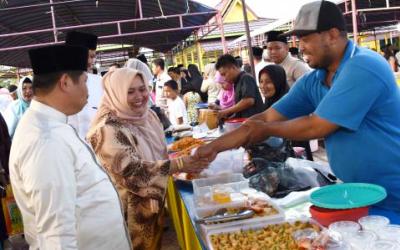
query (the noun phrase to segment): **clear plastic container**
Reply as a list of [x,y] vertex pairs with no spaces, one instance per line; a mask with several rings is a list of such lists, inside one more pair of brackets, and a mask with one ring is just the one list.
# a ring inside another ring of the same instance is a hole
[[200,201],[205,201],[207,197],[213,200],[214,191],[223,190],[226,197],[226,191],[233,193],[237,192],[238,193],[243,189],[249,188],[248,180],[244,178],[242,174],[223,174],[225,175],[220,175],[216,177],[206,178],[199,179],[193,180],[193,186],[195,205]]
[[330,230],[338,233],[346,240],[351,237],[355,234],[360,230],[360,226],[358,223],[351,221],[340,221],[330,224],[329,229]]
[[352,237],[348,238],[347,237],[347,241],[354,249],[358,249],[363,250],[368,248],[371,244],[372,243],[377,240],[378,237],[377,236],[374,232],[363,230],[364,231],[359,231],[352,235]]
[[247,204],[247,199],[244,195],[240,194],[240,190],[249,188],[248,180],[244,178],[242,174],[226,174],[215,177],[199,179],[193,180],[194,200],[195,213],[197,218],[203,218],[211,215],[223,208],[236,208],[245,207]]
[[382,240],[378,240],[374,242],[373,242],[367,250],[400,250],[400,243],[399,245],[396,241]]
[[398,225],[387,225],[387,226],[383,228],[379,231],[379,235],[380,239],[391,240],[396,240],[399,244],[400,242],[400,226]]
[[362,226],[363,230],[367,230],[372,231],[378,234],[382,228],[386,226],[390,223],[389,219],[383,216],[373,215],[369,215],[371,216],[366,216],[359,219],[358,221],[361,226]]

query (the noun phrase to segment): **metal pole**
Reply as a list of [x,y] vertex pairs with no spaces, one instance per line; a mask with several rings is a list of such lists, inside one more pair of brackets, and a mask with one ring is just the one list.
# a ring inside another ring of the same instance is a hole
[[[392,11],[396,10],[400,10],[400,6],[396,6],[398,7],[391,7],[387,8],[387,7],[376,8],[362,9],[358,9],[357,12],[368,12],[385,11],[392,10]],[[344,15],[346,15],[350,14],[349,12],[345,12]]]
[[142,7],[141,0],[137,0],[138,5],[139,9],[139,16],[142,20],[143,16],[143,12]]
[[201,46],[197,35],[195,35],[195,40],[196,52],[198,60],[199,71],[201,72],[203,68],[203,63],[201,50]]
[[376,32],[375,28],[373,28],[373,32],[374,38],[375,48],[378,53],[378,48],[377,41]]
[[[203,26],[199,25],[197,26],[190,26],[182,28],[175,28],[163,29],[147,31],[140,32],[124,33],[119,35],[119,34],[110,35],[98,37],[99,40],[111,38],[115,38],[122,37],[140,35],[157,33],[164,32],[170,32],[182,30],[193,29],[197,29]],[[0,52],[2,51],[6,51],[22,49],[34,48],[49,45],[61,44],[65,42],[52,42],[36,44],[17,46],[10,47],[0,48]]]
[[223,54],[226,54],[228,51],[225,38],[224,29],[222,18],[220,11],[218,11],[217,15],[216,15],[218,27],[219,27],[221,34],[221,41],[223,49]]
[[241,0],[242,4],[242,8],[243,12],[245,29],[246,31],[247,43],[249,58],[250,63],[253,77],[255,77],[255,67],[253,59],[252,47],[250,33],[248,20],[246,7],[245,0]]
[[[163,16],[154,17],[150,17],[139,19],[141,18],[128,19],[116,21],[99,22],[87,24],[68,26],[62,27],[58,27],[57,30],[60,31],[75,29],[100,26],[117,24],[118,22],[122,24],[126,23],[139,21],[142,20],[146,21],[162,19],[173,18],[181,16],[194,16],[212,14],[216,14],[216,11],[213,11],[209,12],[202,12],[192,13],[178,14],[170,15],[162,17]],[[54,29],[51,28],[46,28],[48,29],[43,29],[27,31],[10,33],[6,34],[0,34],[0,37],[7,37],[23,35],[50,32]],[[204,25],[200,26],[194,26],[196,27],[200,27],[205,26],[207,25]],[[209,25],[212,26],[216,26],[214,25]]]
[[48,4],[49,3],[37,4],[27,5],[15,7],[0,8],[0,11],[7,11],[14,10],[25,9],[30,8],[28,9],[39,7],[45,7],[50,5],[50,6],[66,4],[71,3],[81,2],[90,1],[94,1],[92,0],[70,0],[72,1],[67,1],[59,2]]
[[54,11],[53,0],[50,0],[50,2],[51,8],[50,6],[51,12],[52,21],[53,31],[54,41],[57,42],[58,42],[58,38],[57,33],[56,23]]
[[351,0],[352,6],[352,16],[353,32],[353,39],[355,44],[358,44],[358,30],[357,17],[356,0]]

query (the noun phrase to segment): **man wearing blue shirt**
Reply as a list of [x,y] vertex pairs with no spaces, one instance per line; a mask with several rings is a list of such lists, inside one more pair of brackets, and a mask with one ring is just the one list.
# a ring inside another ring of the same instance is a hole
[[300,42],[300,50],[303,51],[305,61],[315,70],[304,75],[285,96],[268,110],[251,118],[238,129],[197,150],[197,156],[213,159],[217,153],[228,149],[260,141],[269,136],[277,136],[295,140],[306,140],[325,137],[329,162],[334,173],[345,182],[361,182],[378,184],[386,188],[389,196],[378,206],[400,213],[400,93],[396,85],[394,76],[384,58],[370,50],[357,47],[353,42],[348,40],[344,18],[339,8],[333,3],[326,1],[316,1],[303,6],[296,19],[294,29],[284,35],[298,35]]

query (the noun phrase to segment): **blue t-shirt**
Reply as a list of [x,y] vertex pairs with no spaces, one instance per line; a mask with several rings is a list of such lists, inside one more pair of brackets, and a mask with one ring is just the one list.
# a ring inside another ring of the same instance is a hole
[[373,51],[355,46],[353,42],[349,41],[343,58],[334,76],[331,89],[323,83],[327,72],[322,69],[317,69],[303,76],[283,98],[272,107],[288,119],[308,115],[313,113],[341,127],[325,139],[329,162],[334,173],[345,182],[361,182],[378,184],[386,188],[389,196],[378,206],[400,212],[400,93],[395,81],[394,75],[385,59]]

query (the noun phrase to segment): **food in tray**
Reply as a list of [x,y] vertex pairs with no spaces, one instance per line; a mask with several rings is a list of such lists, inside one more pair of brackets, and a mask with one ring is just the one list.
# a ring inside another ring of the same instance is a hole
[[269,216],[273,215],[278,214],[278,211],[266,201],[264,200],[258,199],[254,199],[256,200],[250,201],[250,203],[249,208],[255,212],[257,216],[263,217],[264,216]]
[[190,148],[190,147],[203,145],[205,143],[201,140],[192,138],[193,137],[185,137],[173,143],[170,148],[171,151],[181,151]]
[[[270,204],[267,201],[259,199],[255,199],[257,200],[250,201],[248,202],[248,206],[245,207],[229,208],[224,209],[224,215],[231,215],[236,214],[241,212],[239,211],[250,210],[254,211],[254,216],[253,214],[252,218],[259,217],[270,216],[278,214],[279,212]],[[211,217],[213,216],[220,215],[222,209],[220,209],[213,213],[205,217]]]
[[200,174],[187,173],[181,172],[183,173],[179,173],[173,174],[174,178],[178,180],[185,181],[191,181],[195,179],[197,179],[201,177]]
[[249,230],[226,233],[214,234],[210,235],[210,239],[214,250],[240,249],[245,250],[279,249],[286,250],[290,249],[292,250],[301,249],[294,239],[292,235],[295,231],[308,228],[320,233],[320,229],[318,225],[307,222],[296,221],[296,222],[292,224],[287,222],[282,224],[269,225],[263,228],[255,230]]

